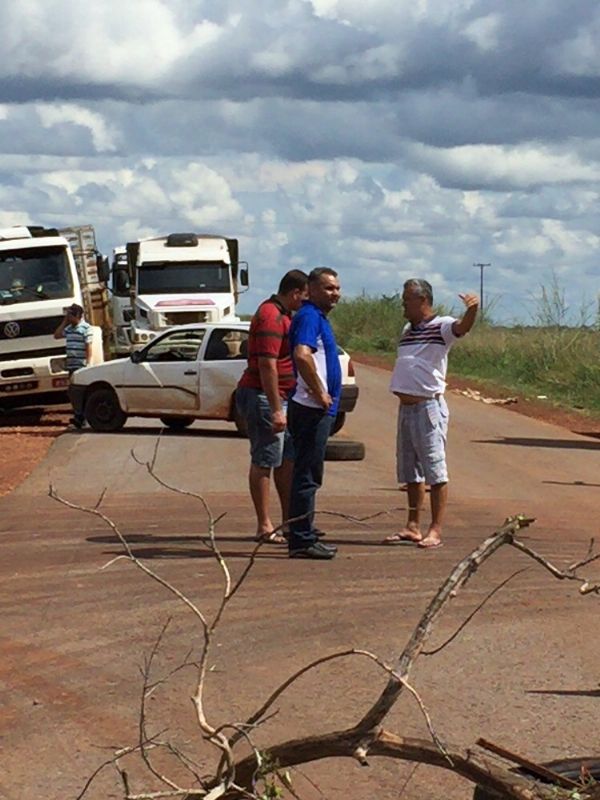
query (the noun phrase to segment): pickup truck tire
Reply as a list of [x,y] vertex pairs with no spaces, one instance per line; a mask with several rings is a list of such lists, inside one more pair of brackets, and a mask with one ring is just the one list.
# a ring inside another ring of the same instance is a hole
[[160,421],[167,427],[174,431],[183,430],[188,427],[194,422],[193,418],[186,417],[170,416],[164,416],[160,417]]
[[325,460],[330,461],[351,461],[363,460],[365,457],[365,446],[363,442],[348,440],[329,440],[326,447]]
[[346,412],[338,412],[332,426],[330,434],[332,436],[339,432],[341,430],[345,423],[346,416]]
[[85,405],[85,416],[93,430],[101,432],[112,432],[120,430],[125,423],[127,416],[120,407],[118,399],[113,390],[109,388],[102,387],[102,388],[93,389],[88,398]]
[[[542,763],[541,765],[564,777],[569,778],[574,781],[578,781],[580,778],[582,765],[589,774],[597,782],[600,778],[600,758],[596,757],[578,757]],[[473,795],[473,800],[498,800],[499,795],[479,785],[475,787]],[[531,775],[524,768],[515,768],[513,772],[523,775]]]

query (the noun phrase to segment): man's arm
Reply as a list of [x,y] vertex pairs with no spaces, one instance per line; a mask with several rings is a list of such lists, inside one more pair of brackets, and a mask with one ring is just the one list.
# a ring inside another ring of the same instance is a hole
[[479,304],[479,299],[477,295],[473,294],[460,294],[459,297],[467,308],[461,320],[458,320],[453,323],[452,328],[454,335],[458,337],[462,336],[469,332],[473,326],[476,318]]
[[311,393],[320,404],[327,410],[331,407],[333,401],[331,397],[323,387],[319,378],[314,361],[312,349],[308,345],[298,344],[294,349],[294,361],[299,372]]
[[68,323],[68,318],[66,314],[63,319],[59,325],[56,329],[53,335],[55,339],[59,339],[64,338],[64,330]]
[[281,399],[279,393],[279,385],[276,359],[272,357],[258,356],[258,366],[262,388],[266,395],[270,406],[272,418],[272,428],[275,433],[282,432],[286,427],[287,422],[286,415],[282,408]]

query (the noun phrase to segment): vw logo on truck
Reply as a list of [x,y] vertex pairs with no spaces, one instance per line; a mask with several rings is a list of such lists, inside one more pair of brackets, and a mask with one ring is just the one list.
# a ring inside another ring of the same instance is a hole
[[5,337],[13,339],[18,337],[21,331],[19,323],[15,321],[10,321],[5,324],[3,330]]

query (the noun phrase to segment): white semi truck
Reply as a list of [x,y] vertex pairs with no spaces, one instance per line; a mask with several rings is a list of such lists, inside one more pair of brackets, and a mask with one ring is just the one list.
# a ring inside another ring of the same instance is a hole
[[92,226],[82,226],[61,231],[35,226],[18,226],[0,230],[0,412],[24,406],[52,404],[65,401],[68,376],[65,370],[65,341],[54,339],[53,334],[64,316],[63,308],[75,302],[85,308],[87,320],[99,328],[94,348],[96,362],[102,359],[102,337],[100,330],[109,328],[108,307],[104,285],[106,278],[105,262],[97,251]]
[[[236,308],[240,287],[248,287],[248,265],[238,258],[238,240],[223,236],[188,233],[173,233],[167,236],[144,239],[127,244],[125,248],[126,260],[124,264],[123,248],[114,248],[112,269],[113,315],[115,322],[116,352],[120,354],[142,348],[159,333],[175,325],[195,323],[237,322]],[[130,312],[123,308],[123,299],[128,293],[130,300]]]

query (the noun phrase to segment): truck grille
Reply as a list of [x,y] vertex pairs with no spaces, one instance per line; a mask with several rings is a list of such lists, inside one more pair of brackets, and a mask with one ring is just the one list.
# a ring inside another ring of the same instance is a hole
[[57,347],[46,349],[39,348],[34,350],[25,350],[9,352],[0,352],[0,362],[14,361],[23,359],[24,360],[49,356],[65,356],[65,345]]
[[166,326],[198,323],[210,321],[210,312],[202,311],[189,311],[185,312],[177,312],[162,315]]
[[0,340],[7,340],[14,341],[29,337],[52,335],[63,319],[63,316],[52,316],[54,317],[35,318],[20,320],[13,320],[19,325],[19,333],[15,336],[8,336],[6,332],[6,326],[10,325],[10,321],[5,323],[0,323]]

